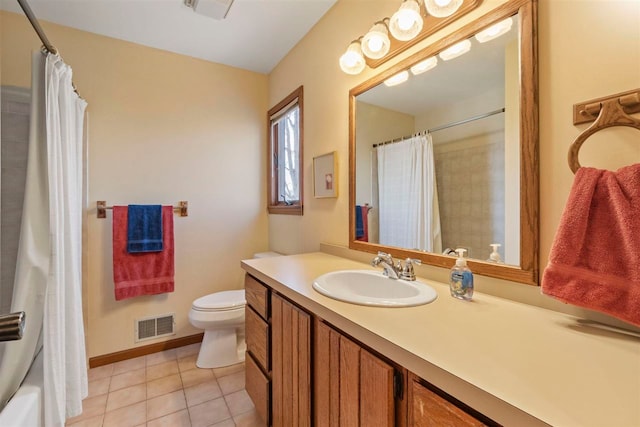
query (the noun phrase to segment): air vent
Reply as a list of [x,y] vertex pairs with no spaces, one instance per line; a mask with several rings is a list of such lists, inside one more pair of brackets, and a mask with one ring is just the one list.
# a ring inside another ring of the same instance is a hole
[[225,19],[234,0],[184,0],[184,4],[188,7],[192,8],[196,13],[210,17],[219,20]]
[[174,318],[174,314],[170,313],[154,317],[150,317],[136,320],[135,325],[135,330],[136,342],[138,342],[175,334],[174,327],[175,323]]

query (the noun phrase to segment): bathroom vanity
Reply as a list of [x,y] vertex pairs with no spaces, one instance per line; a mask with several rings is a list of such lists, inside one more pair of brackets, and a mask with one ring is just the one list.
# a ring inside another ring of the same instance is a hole
[[491,425],[640,426],[640,340],[636,337],[584,326],[571,316],[478,293],[471,303],[450,298],[447,285],[422,279],[438,292],[438,298],[429,304],[414,307],[394,308],[369,307],[342,302],[323,296],[312,288],[313,279],[330,271],[373,268],[363,263],[323,253],[312,253],[282,257],[242,261],[242,267],[246,272],[247,326],[246,388],[262,418],[272,425],[366,426]]

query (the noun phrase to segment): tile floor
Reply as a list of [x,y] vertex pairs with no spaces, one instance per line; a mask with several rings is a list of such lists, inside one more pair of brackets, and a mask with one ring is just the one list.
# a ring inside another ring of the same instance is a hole
[[244,363],[223,368],[209,369],[198,369],[195,364],[200,343],[90,369],[88,373],[89,385],[89,395],[83,402],[83,414],[67,420],[66,427],[140,427],[257,427],[263,425],[245,389]]

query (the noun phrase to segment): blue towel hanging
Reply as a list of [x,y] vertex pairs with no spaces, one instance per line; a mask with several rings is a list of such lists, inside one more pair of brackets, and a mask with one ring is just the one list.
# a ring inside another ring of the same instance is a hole
[[356,234],[356,238],[360,238],[364,236],[364,226],[362,214],[362,208],[360,205],[356,205],[355,208],[355,222]]
[[127,253],[158,252],[163,250],[162,205],[128,205],[127,236]]

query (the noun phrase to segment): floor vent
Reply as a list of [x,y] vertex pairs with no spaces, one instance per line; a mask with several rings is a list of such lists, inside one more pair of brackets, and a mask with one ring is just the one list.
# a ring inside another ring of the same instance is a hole
[[158,316],[145,318],[136,320],[135,325],[135,330],[136,342],[138,342],[165,336],[175,335],[174,326],[175,326],[174,315],[175,314],[171,313]]

